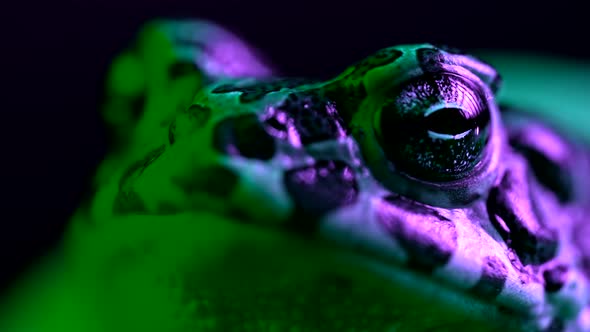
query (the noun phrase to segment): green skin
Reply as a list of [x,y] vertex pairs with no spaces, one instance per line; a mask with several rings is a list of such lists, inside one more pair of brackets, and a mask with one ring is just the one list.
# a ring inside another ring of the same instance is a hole
[[[106,103],[103,116],[113,130],[116,145],[97,170],[95,198],[74,215],[62,246],[31,271],[4,301],[0,318],[0,331],[372,331],[455,331],[460,330],[505,331],[523,328],[495,307],[460,294],[430,279],[408,270],[393,268],[386,275],[374,273],[375,267],[363,257],[342,254],[341,250],[315,238],[304,238],[268,227],[253,227],[223,215],[227,202],[203,193],[190,200],[190,210],[184,197],[157,174],[183,173],[186,168],[203,167],[219,161],[217,151],[202,149],[198,155],[188,153],[197,141],[200,145],[212,139],[205,131],[185,134],[185,154],[176,152],[174,160],[161,159],[136,186],[140,188],[147,210],[155,209],[163,196],[169,198],[168,206],[179,213],[165,215],[143,214],[114,215],[112,207],[118,191],[118,180],[129,165],[160,145],[167,132],[176,107],[185,108],[193,102],[192,97],[205,83],[198,71],[169,82],[166,70],[176,55],[167,36],[149,25],[140,35],[135,53],[125,52],[116,59],[108,76],[107,96],[131,96],[147,89],[150,99],[141,122],[135,123],[128,104],[121,102]],[[503,75],[507,87],[499,98],[544,111],[558,123],[585,135],[579,116],[588,102],[584,86],[589,87],[590,67],[582,64],[570,72],[557,60],[509,57],[499,54],[486,57]],[[266,225],[281,219],[281,209],[257,209],[251,192],[232,194],[230,202],[262,211],[259,220]],[[568,87],[569,98],[565,101],[548,92],[559,88],[558,80],[541,79],[559,75],[578,83]],[[550,113],[554,109],[568,111],[571,117]],[[185,129],[179,124],[176,131],[181,137]]]

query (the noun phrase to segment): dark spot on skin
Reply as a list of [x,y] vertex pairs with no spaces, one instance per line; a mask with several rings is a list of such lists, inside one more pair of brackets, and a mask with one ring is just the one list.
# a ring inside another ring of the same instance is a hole
[[478,296],[488,299],[492,299],[501,293],[507,278],[508,272],[506,267],[498,257],[489,256],[484,258],[483,265],[482,275],[471,291]]
[[532,110],[526,110],[507,104],[500,104],[500,110],[508,120],[507,123],[526,123],[526,125],[518,125],[514,128],[508,127],[510,145],[518,152],[526,158],[537,181],[545,187],[553,192],[561,203],[571,203],[575,198],[575,180],[571,172],[572,162],[576,163],[573,156],[580,155],[564,137],[563,133],[542,123],[528,121]]
[[119,190],[117,195],[113,204],[113,214],[117,215],[130,214],[147,214],[147,210],[143,201],[135,191],[131,190]]
[[192,104],[185,112],[187,114],[191,117],[194,123],[197,127],[201,127],[205,125],[209,119],[211,115],[212,111],[211,108],[204,106],[196,104]]
[[374,54],[358,62],[348,74],[337,81],[324,87],[324,95],[335,103],[337,109],[345,124],[349,124],[353,116],[357,111],[360,104],[367,96],[367,91],[362,79],[370,70],[393,63],[403,55],[402,51],[392,48],[386,48],[378,51]]
[[226,167],[221,165],[215,165],[204,168],[196,169],[194,172],[195,176],[186,178],[172,178],[173,183],[181,188],[188,196],[196,193],[206,193],[217,197],[224,198],[230,195],[236,187],[239,181],[238,175],[234,172]]
[[590,223],[587,221],[586,216],[590,215],[590,211],[586,210],[581,219],[577,221],[577,224],[573,232],[573,240],[575,244],[578,249],[583,255],[581,263],[582,267],[582,272],[585,274],[586,278],[590,279]]
[[342,86],[338,84],[334,84],[326,87],[324,95],[330,100],[334,102],[340,116],[345,124],[350,124],[351,120],[358,110],[358,107],[367,96],[367,92],[363,82],[358,82],[354,85],[348,86]]
[[574,180],[571,173],[567,172],[559,165],[550,161],[547,157],[538,151],[531,149],[520,147],[518,149],[529,161],[534,174],[538,181],[547,188],[554,192],[561,203],[567,203],[572,201],[573,195],[573,184]]
[[444,53],[439,50],[435,48],[419,48],[416,52],[419,65],[425,73],[432,73],[441,71],[444,67],[442,65],[446,62],[445,58]]
[[168,70],[168,74],[171,79],[176,79],[187,75],[194,74],[199,74],[198,68],[195,63],[187,61],[181,61],[173,63],[169,66]]
[[378,51],[372,55],[358,62],[348,74],[332,84],[325,86],[325,96],[335,102],[337,108],[345,124],[349,124],[353,116],[357,111],[360,104],[367,96],[366,88],[362,79],[363,79],[367,72],[375,68],[388,65],[394,62],[402,56],[403,52],[394,48],[386,48]]
[[165,151],[166,145],[162,145],[154,149],[148,153],[146,155],[143,159],[137,161],[131,165],[129,167],[122,176],[119,182],[119,188],[122,189],[126,184],[131,177],[134,176],[136,177],[141,175],[146,168],[160,157],[163,153]]
[[242,88],[238,85],[230,83],[226,84],[223,84],[216,87],[210,92],[216,94],[235,92],[243,92],[241,91],[245,88]]
[[545,281],[545,290],[550,293],[556,292],[560,290],[563,286],[567,280],[569,268],[565,265],[560,264],[548,269],[543,272],[543,277]]
[[176,121],[177,120],[173,120],[169,126],[168,131],[168,135],[169,143],[170,145],[174,144],[175,140]]
[[[539,145],[538,147],[531,146],[525,141],[532,138],[526,138],[520,136],[510,137],[510,144],[520,153],[527,158],[534,174],[537,180],[548,189],[555,193],[561,203],[567,203],[573,200],[573,194],[574,180],[571,173],[567,171],[567,165],[556,160],[551,160],[547,154],[539,150],[539,148],[551,148],[551,147]],[[552,144],[559,145],[561,142],[556,141]],[[546,135],[547,141],[552,137]],[[526,133],[521,134],[526,136]]]
[[[248,103],[260,100],[264,98],[267,94],[274,91],[268,91],[261,89],[263,90],[248,91],[244,92],[240,95],[239,99],[241,103]],[[277,90],[279,89],[275,90],[275,91],[279,91]]]
[[216,87],[211,91],[211,93],[218,94],[234,92],[243,92],[243,90],[247,88],[245,87],[240,87],[239,85],[230,83],[228,84],[223,84]]
[[362,60],[354,66],[354,70],[345,78],[348,79],[357,80],[362,78],[369,71],[375,68],[385,66],[390,64],[394,62],[402,56],[403,52],[394,48],[385,48],[378,51],[372,55]]
[[[557,232],[542,225],[533,207],[527,180],[523,172],[516,173],[512,170],[508,170],[503,176],[500,184],[491,190],[486,204],[490,219],[509,246],[515,251],[524,265],[533,264],[537,265],[546,262],[556,255],[558,241]],[[504,225],[508,227],[506,231]]]
[[285,101],[275,109],[273,114],[264,123],[272,128],[268,128],[270,133],[279,138],[287,138],[295,132],[303,146],[316,142],[345,137],[346,133],[343,127],[342,120],[336,110],[335,105],[324,98],[313,92],[305,92],[303,93],[295,93],[289,94]]
[[564,321],[558,318],[554,318],[549,325],[543,332],[561,332],[565,331],[565,326]]
[[248,103],[260,100],[269,93],[279,91],[282,89],[291,89],[301,85],[314,83],[316,81],[300,78],[278,78],[271,80],[264,80],[253,83],[240,85],[238,84],[225,84],[217,87],[210,92],[217,94],[220,93],[239,92],[241,93],[239,99],[241,103]]
[[410,266],[418,270],[428,273],[439,267],[446,265],[457,248],[457,235],[454,223],[447,219],[434,209],[398,195],[390,195],[381,200],[377,210],[377,218],[395,239],[408,253]]
[[256,114],[249,113],[236,116],[222,120],[216,125],[214,130],[213,145],[215,149],[222,153],[230,155],[237,155],[248,158],[263,160],[270,160],[274,155],[276,150],[275,139],[266,132],[259,120]]
[[494,92],[494,94],[498,93],[501,88],[503,84],[503,79],[501,75],[497,73],[495,77],[492,80],[490,84],[490,88],[493,94]]
[[283,180],[288,193],[295,203],[295,209],[294,228],[303,231],[309,231],[313,229],[315,219],[319,218],[332,211],[338,208],[353,204],[357,201],[358,195],[358,187],[353,169],[343,161],[327,161],[318,161],[313,165],[293,169],[286,172]]

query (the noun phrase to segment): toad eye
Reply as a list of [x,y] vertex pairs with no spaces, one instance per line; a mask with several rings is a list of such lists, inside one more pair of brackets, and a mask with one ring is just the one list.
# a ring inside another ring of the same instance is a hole
[[418,78],[404,84],[391,94],[394,98],[388,101],[377,114],[375,130],[381,146],[387,158],[397,170],[410,176],[427,181],[448,181],[465,177],[481,160],[489,134],[490,113],[483,93],[476,84],[456,74],[440,73]]

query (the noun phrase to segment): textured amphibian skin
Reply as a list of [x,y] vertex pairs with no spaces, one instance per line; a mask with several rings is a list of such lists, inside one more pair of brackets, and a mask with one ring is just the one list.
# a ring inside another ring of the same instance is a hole
[[[95,225],[114,216],[172,216],[189,211],[204,211],[243,222],[252,227],[266,227],[329,243],[356,265],[410,289],[438,289],[431,297],[446,289],[462,299],[448,302],[454,311],[468,315],[476,302],[489,309],[490,318],[507,323],[497,328],[505,330],[552,331],[590,331],[590,277],[589,224],[585,218],[590,201],[590,159],[587,149],[543,121],[513,107],[497,105],[495,98],[502,81],[493,67],[472,56],[450,48],[426,44],[406,45],[384,48],[326,81],[279,77],[246,44],[219,27],[203,21],[158,21],[146,27],[134,47],[117,58],[112,68],[104,108],[117,147],[99,168],[96,193],[85,218]],[[392,321],[389,328],[397,332],[396,322]]]

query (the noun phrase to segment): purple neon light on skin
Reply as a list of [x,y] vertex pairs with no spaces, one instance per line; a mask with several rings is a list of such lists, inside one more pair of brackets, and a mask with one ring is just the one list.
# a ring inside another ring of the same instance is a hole
[[270,76],[270,70],[264,66],[254,57],[244,57],[240,58],[240,61],[235,61],[235,54],[239,54],[243,53],[248,54],[252,53],[246,45],[233,41],[226,41],[211,45],[212,51],[211,58],[208,58],[207,66],[207,70],[224,76],[233,77],[243,77],[247,76],[258,77]]
[[538,148],[542,147],[549,158],[557,162],[567,162],[576,158],[572,155],[573,151],[570,148],[558,139],[556,133],[552,131],[549,131],[539,126],[539,127],[530,126],[526,129],[527,133],[523,138],[529,144]]
[[161,31],[176,39],[177,47],[175,51],[179,57],[192,61],[205,70],[209,76],[217,78],[230,77],[269,77],[272,73],[271,69],[262,63],[256,55],[255,50],[248,46],[234,34],[210,22],[202,21],[196,22],[188,20],[184,21],[160,21],[155,23]]

